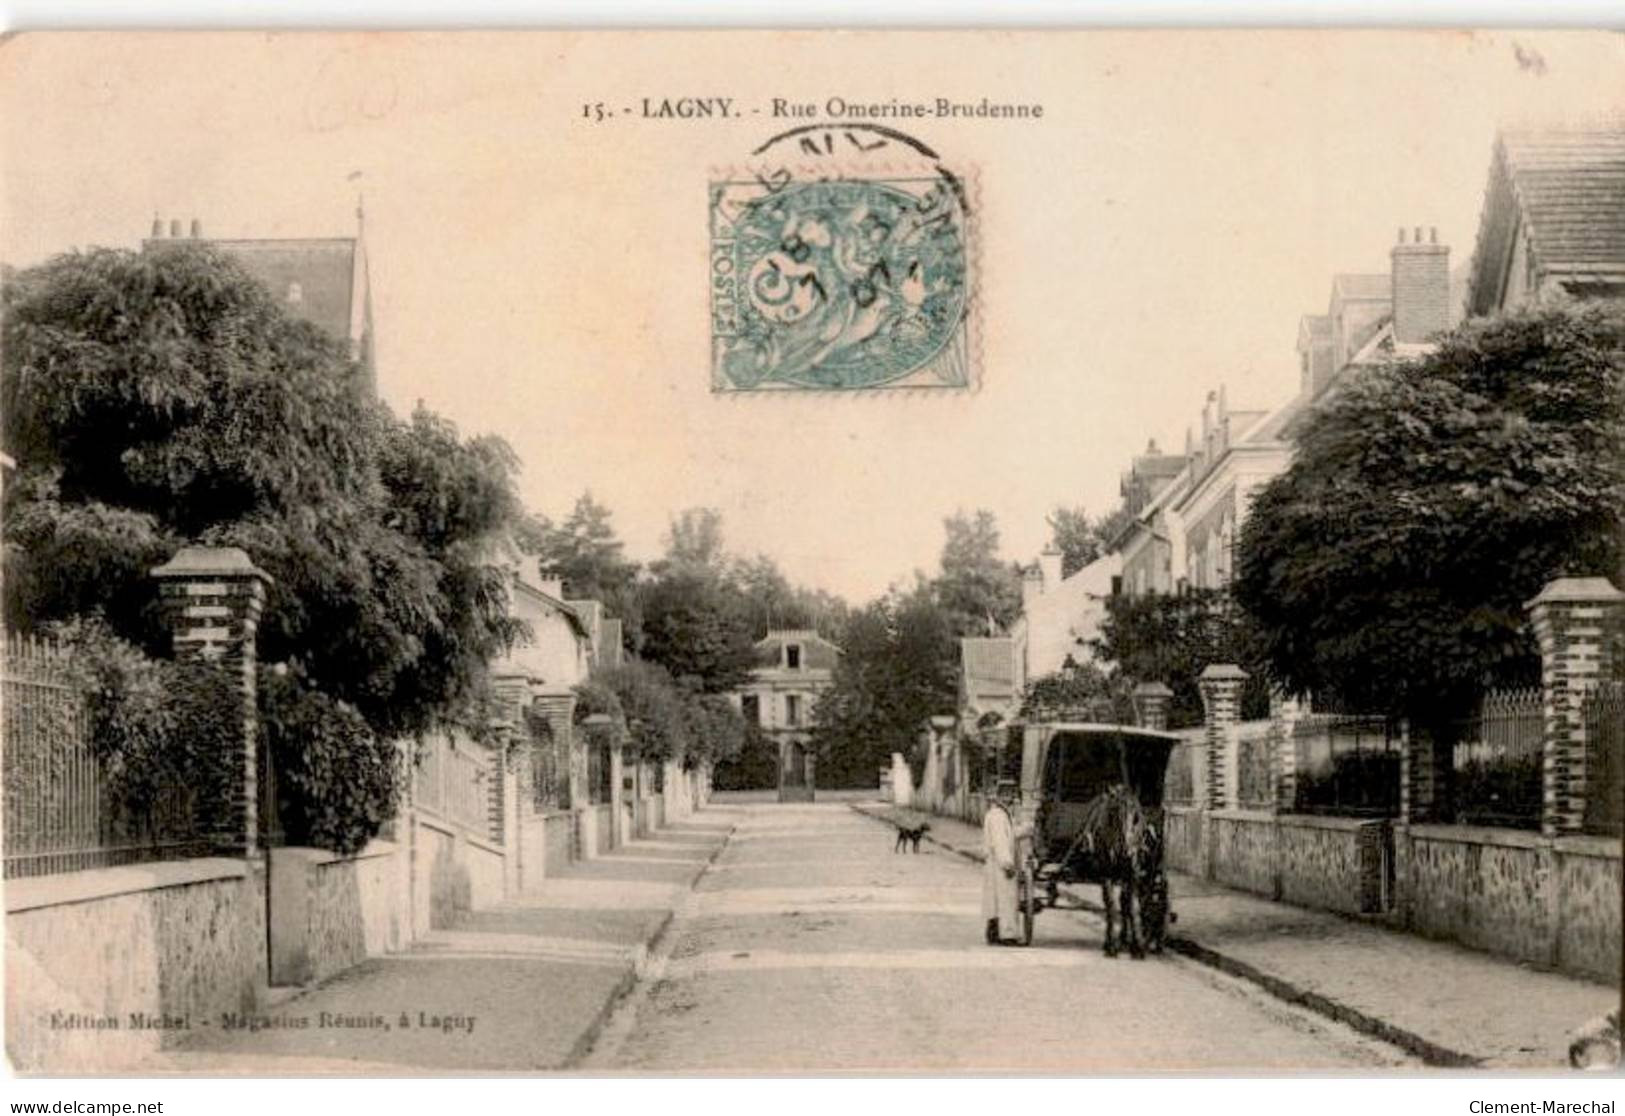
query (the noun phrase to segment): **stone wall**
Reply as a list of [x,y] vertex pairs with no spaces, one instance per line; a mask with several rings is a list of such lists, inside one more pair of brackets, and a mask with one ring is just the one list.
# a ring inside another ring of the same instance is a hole
[[1368,895],[1368,881],[1380,874],[1382,845],[1362,838],[1367,830],[1380,830],[1384,822],[1351,818],[1284,815],[1277,817],[1280,828],[1277,898],[1294,904],[1351,914],[1374,913],[1381,897]]
[[1204,816],[1201,810],[1191,807],[1170,806],[1166,810],[1166,835],[1164,853],[1165,864],[1169,869],[1194,875],[1206,875],[1206,864],[1202,853]]
[[1399,837],[1407,922],[1414,931],[1520,960],[1597,978],[1618,980],[1620,970],[1620,848],[1610,839],[1579,837],[1552,839],[1518,831],[1460,826],[1415,826]]
[[[219,1026],[223,1013],[256,1011],[266,979],[263,868],[240,860],[209,858],[6,881],[6,1045],[13,1067],[23,1072],[58,1073],[110,1072],[126,1067],[202,1025]],[[148,1023],[173,1022],[173,1027],[141,1026],[138,1014]]]
[[1217,811],[1208,816],[1213,874],[1216,880],[1229,886],[1273,898],[1279,895],[1278,831],[1273,818],[1237,811]]
[[323,980],[367,958],[406,948],[412,936],[406,851],[389,842],[375,841],[355,857],[342,857],[320,849],[281,848],[270,851],[271,886],[269,938],[271,984],[285,986]]

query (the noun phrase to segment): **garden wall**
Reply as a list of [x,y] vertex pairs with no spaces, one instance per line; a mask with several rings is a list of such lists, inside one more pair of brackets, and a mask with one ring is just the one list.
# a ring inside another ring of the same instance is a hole
[[26,1073],[106,1072],[128,1067],[204,1024],[220,1027],[222,1014],[257,1011],[266,980],[263,870],[238,859],[206,858],[165,863],[109,868],[6,881],[6,1045],[13,1067]]

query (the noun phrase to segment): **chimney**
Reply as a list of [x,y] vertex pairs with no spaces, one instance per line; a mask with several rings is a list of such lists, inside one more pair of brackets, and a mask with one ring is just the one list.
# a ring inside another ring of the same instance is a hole
[[1037,567],[1030,567],[1023,573],[1022,588],[1022,611],[1024,615],[1031,617],[1038,599],[1044,594],[1044,582],[1042,570]]
[[151,229],[151,239],[161,239],[163,235],[163,220],[155,213]]
[[191,239],[200,239],[202,230],[201,221],[196,218],[191,219],[190,234]]
[[1042,585],[1044,592],[1049,592],[1059,585],[1062,579],[1062,553],[1052,545],[1048,547],[1039,555],[1039,567],[1043,581]]
[[1432,336],[1449,328],[1449,248],[1438,243],[1436,228],[1430,231],[1425,243],[1422,227],[1416,227],[1411,242],[1406,243],[1405,230],[1401,227],[1398,242],[1391,250],[1392,286],[1392,312],[1395,342],[1403,344],[1414,344],[1428,341]]
[[171,238],[180,238],[182,235],[182,225],[180,219],[172,219],[170,223],[170,234]]

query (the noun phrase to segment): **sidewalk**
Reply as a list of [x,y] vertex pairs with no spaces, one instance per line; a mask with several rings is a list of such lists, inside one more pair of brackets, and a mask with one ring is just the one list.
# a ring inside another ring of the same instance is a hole
[[[1169,949],[1259,985],[1267,991],[1408,1050],[1432,1065],[1551,1071],[1566,1067],[1570,1031],[1618,1006],[1618,989],[1528,967],[1489,955],[1334,914],[1278,903],[1178,873],[1169,873],[1177,924],[1170,933]],[[977,863],[983,862],[981,829],[960,821],[876,802],[852,805],[854,809],[887,824],[930,822],[928,841]],[[1081,896],[1098,910],[1094,894]]]
[[258,1032],[203,1030],[181,1048],[163,1051],[143,1072],[264,1075],[297,1074],[520,1072],[568,1069],[586,1053],[615,1005],[641,974],[650,950],[700,876],[726,843],[734,825],[731,810],[714,806],[546,881],[538,893],[509,899],[497,907],[464,914],[454,927],[430,932],[408,951],[370,959],[261,1013]]

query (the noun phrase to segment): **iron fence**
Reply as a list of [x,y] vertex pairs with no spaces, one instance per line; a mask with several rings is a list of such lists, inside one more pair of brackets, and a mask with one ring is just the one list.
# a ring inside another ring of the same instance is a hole
[[4,812],[4,877],[15,878],[201,855],[208,851],[208,838],[196,825],[195,793],[189,787],[165,786],[140,802],[123,801],[92,740],[85,695],[73,674],[71,660],[63,650],[46,641],[7,637],[0,658],[0,741]]
[[1625,684],[1611,681],[1585,697],[1582,707],[1586,744],[1585,767],[1586,807],[1583,819],[1583,831],[1593,834],[1619,836],[1625,823],[1625,804],[1621,800],[1625,793]]
[[1362,817],[1389,817],[1398,815],[1400,798],[1401,740],[1393,724],[1384,716],[1316,713],[1300,719],[1294,724],[1292,744],[1295,754],[1296,781],[1294,810],[1299,813]]
[[1165,789],[1165,801],[1171,805],[1189,806],[1196,802],[1196,781],[1194,769],[1195,758],[1200,754],[1200,747],[1190,742],[1182,742],[1175,745],[1170,752]]
[[1250,808],[1268,807],[1273,801],[1273,785],[1271,775],[1271,753],[1275,743],[1267,722],[1243,726],[1237,741],[1237,800],[1239,805]]
[[1485,695],[1475,713],[1453,725],[1451,806],[1455,820],[1462,823],[1539,830],[1542,812],[1542,770],[1544,751],[1544,703],[1540,688],[1492,692]]

